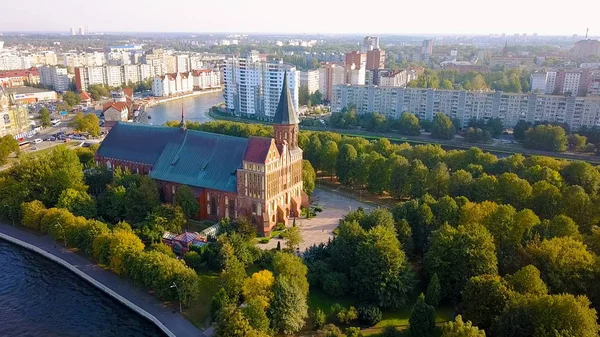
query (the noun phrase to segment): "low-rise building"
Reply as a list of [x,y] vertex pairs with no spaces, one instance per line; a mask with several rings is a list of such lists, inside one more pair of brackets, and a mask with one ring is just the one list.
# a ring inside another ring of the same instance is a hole
[[201,90],[217,88],[221,88],[220,75],[218,71],[213,71],[209,69],[198,69],[191,72],[193,84],[193,90]]
[[24,104],[40,102],[53,101],[57,101],[57,94],[55,91],[30,87],[13,87],[5,89],[7,93],[10,99],[13,104]]
[[105,123],[114,122],[127,121],[129,116],[129,110],[126,102],[110,102],[104,105],[102,113],[104,117]]
[[158,76],[154,77],[153,81],[152,86],[153,95],[157,97],[165,97],[187,93],[192,92],[194,87],[193,80],[191,73],[170,73],[162,76]]
[[0,72],[0,85],[5,87],[9,87],[31,85],[38,84],[40,81],[40,76],[39,72],[37,68],[29,68],[31,69],[26,69],[3,71]]

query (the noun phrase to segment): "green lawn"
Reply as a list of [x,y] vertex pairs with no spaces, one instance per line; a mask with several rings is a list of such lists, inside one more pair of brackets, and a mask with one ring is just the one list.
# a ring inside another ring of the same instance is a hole
[[199,300],[184,310],[184,315],[188,320],[201,329],[207,329],[210,325],[210,309],[212,297],[220,288],[219,277],[217,273],[205,271],[205,272],[198,273],[201,281],[201,295]]

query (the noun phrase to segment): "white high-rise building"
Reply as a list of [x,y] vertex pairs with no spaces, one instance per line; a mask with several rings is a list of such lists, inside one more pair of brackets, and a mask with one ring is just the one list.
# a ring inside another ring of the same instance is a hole
[[562,88],[562,92],[563,94],[567,93],[571,93],[573,95],[577,95],[577,94],[579,90],[581,78],[581,73],[575,72],[566,72],[564,75],[564,82]]
[[181,54],[183,55],[177,55],[175,56],[176,60],[176,72],[189,72],[191,69],[190,60],[189,55],[185,54]]
[[51,87],[56,91],[61,92],[67,91],[69,89],[70,79],[66,68],[60,68],[56,66],[43,66],[39,68],[40,74],[40,83],[46,86]]
[[299,73],[294,66],[278,62],[266,62],[260,60],[258,51],[250,51],[246,57],[228,59],[225,64],[223,85],[225,90],[224,94],[227,110],[238,116],[242,116],[267,120],[274,116],[282,89],[284,72],[288,72],[288,81],[292,98],[296,112],[298,107]]
[[530,75],[530,79],[531,91],[533,93],[547,93],[546,89],[547,89],[548,76],[548,72],[535,72]]

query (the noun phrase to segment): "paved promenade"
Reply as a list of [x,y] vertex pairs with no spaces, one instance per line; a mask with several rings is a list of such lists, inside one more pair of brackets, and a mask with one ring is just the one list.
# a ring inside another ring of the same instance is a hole
[[35,246],[63,260],[132,303],[144,310],[157,319],[169,330],[177,337],[206,337],[206,335],[182,316],[163,304],[155,298],[136,287],[127,280],[109,271],[103,269],[87,258],[67,250],[63,247],[59,245],[55,245],[53,240],[48,236],[39,236],[20,228],[16,228],[7,224],[0,223],[0,233],[7,235]]

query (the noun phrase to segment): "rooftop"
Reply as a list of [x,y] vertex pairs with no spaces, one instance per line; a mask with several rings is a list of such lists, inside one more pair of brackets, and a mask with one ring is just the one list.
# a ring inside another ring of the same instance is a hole
[[54,93],[54,91],[46,89],[42,89],[31,87],[24,86],[22,87],[13,87],[7,88],[5,89],[6,93],[10,95],[15,94],[13,95],[23,94],[44,93]]

